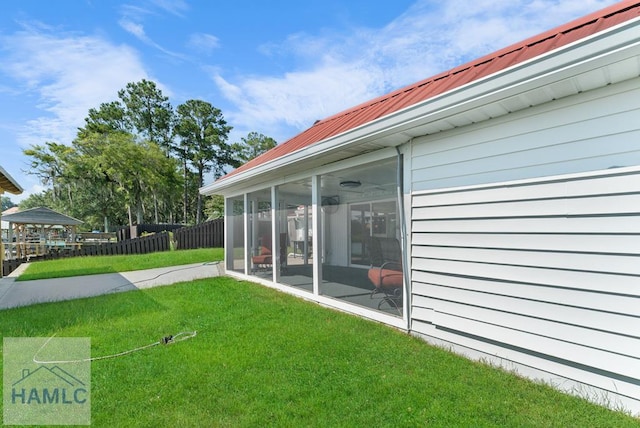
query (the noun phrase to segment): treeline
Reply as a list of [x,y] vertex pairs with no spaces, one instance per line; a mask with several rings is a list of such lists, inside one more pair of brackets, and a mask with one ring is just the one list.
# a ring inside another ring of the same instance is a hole
[[90,109],[83,128],[79,128],[75,139],[67,144],[55,142],[34,145],[23,151],[30,159],[30,170],[25,172],[38,176],[47,189],[39,194],[32,195],[20,204],[21,209],[39,206],[46,206],[84,221],[87,228],[109,230],[115,225],[152,223],[174,223],[195,224],[221,215],[223,203],[219,198],[205,198],[197,191],[204,183],[205,174],[212,173],[215,178],[221,177],[226,167],[236,167],[276,145],[273,139],[255,132],[250,133],[239,142],[229,143],[228,138],[232,128],[226,121],[221,111],[208,102],[201,100],[189,100],[174,108],[153,81],[142,80],[128,85],[118,92],[118,100]]

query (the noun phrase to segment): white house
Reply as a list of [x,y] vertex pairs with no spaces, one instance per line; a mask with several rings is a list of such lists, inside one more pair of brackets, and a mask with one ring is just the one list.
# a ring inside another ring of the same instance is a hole
[[[473,358],[481,358],[595,400],[640,411],[640,2],[625,1],[502,50],[319,121],[305,131],[200,190],[205,194],[223,194],[226,201],[226,268],[229,275],[252,280],[330,306],[388,324]],[[371,294],[380,271],[369,269],[378,262],[379,243],[398,243],[396,263],[385,268],[395,281],[383,292]],[[297,229],[295,240],[289,226],[294,215]]]

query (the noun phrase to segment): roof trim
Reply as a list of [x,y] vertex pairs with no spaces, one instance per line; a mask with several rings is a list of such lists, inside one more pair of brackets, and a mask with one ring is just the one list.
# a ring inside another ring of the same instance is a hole
[[23,193],[23,189],[11,175],[0,165],[0,189],[16,195]]

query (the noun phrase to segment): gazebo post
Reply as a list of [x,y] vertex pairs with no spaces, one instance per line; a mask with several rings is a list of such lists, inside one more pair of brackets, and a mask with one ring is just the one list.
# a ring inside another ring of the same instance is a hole
[[21,258],[22,248],[21,242],[22,236],[21,229],[20,231],[21,225],[18,223],[14,223],[14,229],[16,233],[16,240],[14,246],[16,253],[16,258]]
[[44,255],[46,252],[46,240],[45,225],[41,223],[39,231],[39,242],[37,243],[36,250],[36,256]]
[[14,223],[10,222],[9,221],[8,235],[8,239],[9,255],[8,259],[12,259],[13,258],[13,254],[15,250],[15,245],[13,241],[14,231]]

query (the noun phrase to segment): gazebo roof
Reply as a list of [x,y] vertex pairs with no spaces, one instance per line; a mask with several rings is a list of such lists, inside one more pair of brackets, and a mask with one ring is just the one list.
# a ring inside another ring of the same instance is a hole
[[29,224],[54,225],[77,225],[83,223],[82,221],[66,215],[57,212],[46,207],[39,207],[21,211],[11,214],[3,215],[2,220],[10,223]]

